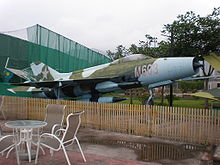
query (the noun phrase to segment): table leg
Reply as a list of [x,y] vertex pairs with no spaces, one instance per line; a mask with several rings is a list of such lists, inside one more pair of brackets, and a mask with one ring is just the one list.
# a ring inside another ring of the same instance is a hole
[[26,142],[27,150],[28,154],[29,162],[31,162],[31,142],[29,141]]
[[22,145],[23,144],[24,146],[22,147],[21,145],[21,150],[23,150],[23,152],[21,152],[22,159],[27,160],[27,158],[30,163],[31,161],[31,157],[32,157],[31,153],[31,149],[32,133],[32,129],[21,129],[20,132],[20,142],[18,142]]
[[15,146],[11,147],[13,148],[10,148],[6,155],[6,159],[7,157],[8,159],[9,155],[13,149],[16,149],[15,147],[16,147],[16,143],[17,145],[17,154],[18,152],[18,147],[20,144],[21,143],[19,139],[18,130],[17,129],[13,129],[13,134],[15,138]]
[[[20,165],[20,160],[18,152],[18,147],[19,141],[18,143],[18,138],[19,137],[15,136],[15,150],[17,162],[18,165]],[[7,155],[8,157],[8,154]]]

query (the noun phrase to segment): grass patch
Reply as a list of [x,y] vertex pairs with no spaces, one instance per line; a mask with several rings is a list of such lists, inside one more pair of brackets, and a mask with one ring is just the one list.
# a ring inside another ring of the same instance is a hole
[[[200,98],[196,98],[192,97],[193,98],[180,98],[176,100],[173,101],[173,106],[176,107],[180,107],[197,108],[204,108],[205,101],[203,100],[205,99]],[[123,97],[128,99],[121,102],[117,102],[117,103],[122,104],[130,104],[130,100],[129,96],[123,96],[116,94],[106,94],[105,96],[119,97]],[[141,104],[141,102],[137,97],[133,97],[132,101],[134,105],[135,104]],[[156,98],[154,99],[155,105],[161,105],[161,98]],[[167,99],[164,99],[164,103],[163,106],[167,106],[169,105]],[[220,101],[215,101],[209,100],[209,103],[215,103],[220,104]]]
[[[176,107],[181,107],[196,108],[204,108],[204,100],[202,99],[186,98],[188,99],[184,98],[180,98],[179,100],[174,100],[173,102],[173,106]],[[162,99],[157,98],[159,99],[155,99],[155,104],[158,105],[160,104],[161,100]],[[169,105],[167,100],[165,100],[165,104],[163,105],[167,106]]]

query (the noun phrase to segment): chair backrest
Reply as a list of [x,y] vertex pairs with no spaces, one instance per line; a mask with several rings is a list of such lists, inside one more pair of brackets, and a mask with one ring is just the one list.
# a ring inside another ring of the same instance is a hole
[[70,141],[74,138],[75,138],[76,135],[80,126],[81,122],[81,114],[82,114],[85,112],[83,111],[80,112],[72,113],[68,115],[66,121],[67,123],[66,130],[63,136],[61,141],[65,144],[63,145],[68,145],[72,142],[68,143],[68,141]]
[[7,150],[11,148],[11,147],[15,145],[14,142],[14,136],[12,135],[7,135],[0,138],[0,153],[2,153]]
[[61,125],[63,124],[64,114],[64,110],[66,106],[67,105],[54,105],[51,104],[47,105],[46,109],[46,113],[45,120],[43,121],[47,122],[47,124],[44,128],[43,126],[43,132],[51,132],[52,127],[56,124],[61,124]]
[[4,119],[6,120],[6,119],[3,109],[4,96],[0,96],[0,112]]

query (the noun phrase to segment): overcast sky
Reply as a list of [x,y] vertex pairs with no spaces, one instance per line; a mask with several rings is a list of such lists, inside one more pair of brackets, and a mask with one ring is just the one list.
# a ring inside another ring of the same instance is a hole
[[220,7],[220,0],[0,0],[0,32],[20,29],[37,24],[44,26],[75,41],[88,47],[103,50],[103,51],[110,50],[114,51],[117,46],[121,44],[128,48],[132,43],[137,44],[140,40],[144,40],[146,34],[150,34],[151,36],[161,38],[161,31],[164,24],[172,23],[179,14],[184,14],[188,11],[193,11],[197,14],[204,16],[211,13],[214,7]]

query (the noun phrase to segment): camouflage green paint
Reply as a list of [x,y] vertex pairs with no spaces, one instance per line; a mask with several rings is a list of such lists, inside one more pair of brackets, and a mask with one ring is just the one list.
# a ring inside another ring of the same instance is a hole
[[110,64],[109,66],[102,69],[96,70],[94,73],[87,77],[84,77],[82,76],[83,70],[78,71],[74,72],[73,73],[70,77],[70,79],[75,79],[73,80],[82,79],[87,79],[104,78],[110,78],[119,77],[128,74],[134,76],[135,67],[138,66],[147,65],[154,62],[157,59],[153,58],[149,58],[151,59],[141,60],[131,61],[123,63],[115,64]]
[[53,81],[54,79],[50,72],[48,68],[49,67],[45,65],[44,67],[43,65],[42,71],[39,75],[35,76],[35,77],[37,81],[41,81],[39,80],[43,81],[48,80],[46,81],[51,80]]

